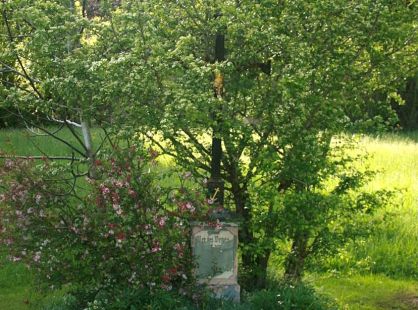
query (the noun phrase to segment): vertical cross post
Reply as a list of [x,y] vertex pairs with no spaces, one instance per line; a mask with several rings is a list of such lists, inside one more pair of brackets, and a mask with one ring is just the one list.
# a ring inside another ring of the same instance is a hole
[[[222,110],[220,106],[218,106],[213,113],[213,117],[214,123],[212,135],[211,162],[211,175],[208,181],[208,189],[210,198],[213,198],[215,205],[223,206],[224,202],[224,181],[222,180],[221,173],[222,147],[222,140],[220,137],[221,116]],[[215,61],[218,62],[225,60],[225,36],[221,33],[217,33],[215,40]],[[214,87],[215,98],[222,101],[223,83],[223,76],[221,72],[216,72],[215,74],[213,87]]]

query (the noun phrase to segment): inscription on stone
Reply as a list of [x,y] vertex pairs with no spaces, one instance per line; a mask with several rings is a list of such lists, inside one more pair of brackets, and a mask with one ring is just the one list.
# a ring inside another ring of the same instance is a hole
[[217,232],[214,230],[205,230],[196,234],[194,239],[195,241],[194,245],[195,253],[198,263],[196,276],[200,279],[207,279],[218,278],[227,279],[234,275],[234,264],[235,250],[234,252],[235,240],[234,236],[230,231],[224,230]]
[[194,223],[192,227],[192,241],[193,255],[196,263],[195,272],[198,282],[208,285],[212,290],[216,297],[230,299],[239,302],[240,289],[237,280],[238,266],[237,257],[238,235],[238,225],[231,223],[223,223],[222,228],[215,228],[203,223]]

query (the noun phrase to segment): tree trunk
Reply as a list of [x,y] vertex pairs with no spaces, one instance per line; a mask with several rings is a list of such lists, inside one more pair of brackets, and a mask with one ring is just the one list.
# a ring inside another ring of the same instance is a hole
[[304,270],[305,259],[306,259],[308,253],[307,249],[308,239],[308,234],[304,232],[297,232],[293,240],[291,250],[286,259],[285,266],[285,272],[284,276],[286,280],[293,282],[301,282]]
[[[246,188],[241,188],[238,183],[232,183],[234,200],[236,207],[236,212],[243,220],[242,224],[240,225],[239,238],[240,245],[244,246],[242,249],[242,269],[240,272],[240,283],[243,289],[250,291],[257,289],[264,289],[267,285],[267,271],[268,263],[271,252],[271,250],[265,250],[258,252],[251,250],[253,247],[257,248],[257,240],[255,240],[251,226],[251,214],[249,205],[250,203],[248,194]],[[244,249],[245,246],[248,249]]]
[[97,177],[95,166],[94,160],[95,162],[95,156],[91,134],[91,130],[88,122],[82,120],[81,123],[82,132],[84,143],[86,150],[86,157],[88,158],[89,162],[89,177],[90,177],[94,179]]
[[252,253],[248,251],[243,253],[242,254],[242,271],[240,275],[240,283],[243,288],[247,291],[251,291],[256,290],[263,289],[267,287],[267,271],[268,263],[271,252],[270,250],[266,250],[260,253]]

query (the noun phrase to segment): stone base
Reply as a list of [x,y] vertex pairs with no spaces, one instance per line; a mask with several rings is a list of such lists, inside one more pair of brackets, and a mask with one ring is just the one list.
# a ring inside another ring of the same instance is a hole
[[238,303],[240,302],[240,286],[237,284],[232,284],[224,285],[221,284],[217,285],[209,285],[208,287],[214,294],[215,298],[229,300]]

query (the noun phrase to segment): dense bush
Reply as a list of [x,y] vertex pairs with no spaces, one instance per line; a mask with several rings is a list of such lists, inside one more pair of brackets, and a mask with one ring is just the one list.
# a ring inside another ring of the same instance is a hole
[[8,246],[11,261],[23,261],[34,270],[41,282],[50,288],[66,287],[75,294],[81,303],[92,301],[101,294],[122,293],[121,288],[147,292],[175,290],[184,293],[192,282],[188,219],[196,217],[199,212],[207,207],[198,191],[176,190],[165,192],[155,184],[152,159],[153,153],[149,155],[131,148],[124,151],[114,152],[102,160],[96,160],[94,168],[98,179],[74,180],[75,168],[57,164],[46,161],[39,164],[29,160],[21,161],[6,160],[0,169],[1,199],[1,244]]
[[[318,295],[312,287],[303,284],[293,285],[282,283],[275,283],[273,287],[255,292],[244,294],[241,304],[236,304],[229,301],[214,299],[207,295],[201,295],[199,299],[193,302],[183,296],[176,295],[172,292],[162,291],[151,294],[143,290],[139,290],[127,289],[119,291],[116,295],[103,294],[99,295],[96,299],[88,304],[86,310],[107,309],[147,309],[160,310],[181,309],[186,310],[209,309],[240,310],[277,310],[284,309],[288,310],[293,309],[316,310],[337,309],[335,303],[327,297]],[[77,309],[76,302],[73,296],[69,295],[50,300],[43,308],[45,310],[68,310]]]
[[32,123],[41,124],[46,121],[40,116],[35,113],[31,113],[27,111],[20,111],[13,107],[0,107],[0,128],[9,128],[24,127],[25,123]]
[[283,283],[280,283],[269,289],[260,291],[248,296],[248,304],[250,305],[249,309],[261,309],[265,310],[274,309],[308,309],[312,310],[337,309],[333,301],[324,296],[318,295],[313,288],[308,285],[300,283],[295,285]]

